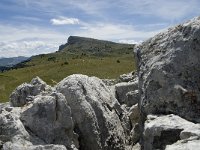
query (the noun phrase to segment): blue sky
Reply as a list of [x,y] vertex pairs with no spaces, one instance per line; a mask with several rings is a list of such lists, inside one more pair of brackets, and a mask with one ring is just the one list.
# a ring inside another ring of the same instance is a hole
[[67,42],[67,38],[71,35],[81,36],[114,41],[116,42],[129,43],[137,43],[145,40],[166,29],[171,26],[185,21],[199,15],[200,11],[200,0],[120,0],[0,0],[0,57],[28,56],[56,51],[59,45]]

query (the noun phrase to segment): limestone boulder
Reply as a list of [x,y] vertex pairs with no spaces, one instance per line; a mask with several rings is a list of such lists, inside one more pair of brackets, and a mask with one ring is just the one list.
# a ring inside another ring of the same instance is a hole
[[2,144],[1,145],[6,142],[11,141],[13,138],[18,137],[22,138],[23,139],[29,139],[29,133],[27,132],[19,118],[20,117],[21,109],[19,108],[15,108],[11,109],[3,108],[0,114],[0,140]]
[[19,143],[19,140],[16,144],[16,141],[15,143],[9,142],[6,143],[2,146],[2,150],[67,150],[65,146],[61,145],[55,145],[51,144],[47,145],[32,145],[29,143]]
[[120,117],[118,117],[122,114],[120,106],[108,87],[99,79],[95,77],[90,77],[83,75],[76,74],[78,75],[72,75],[64,79],[56,86],[56,90],[64,95],[71,109],[72,115],[74,122],[74,130],[79,136],[80,149],[85,150],[111,150],[109,149],[116,150],[120,150],[125,149],[126,141],[125,132],[121,124]]
[[200,148],[200,137],[194,137],[189,139],[183,140],[181,140],[171,145],[167,145],[165,150],[196,150]]
[[64,145],[69,149],[79,148],[78,141],[78,136],[73,132],[74,128],[74,125],[71,114],[71,110],[64,96],[60,93],[52,93],[52,94],[44,96],[39,95],[35,97],[33,103],[30,104],[24,107],[23,107],[20,119],[23,123],[23,124],[28,131],[36,135],[46,143],[49,144],[59,144]]
[[28,103],[28,102],[33,100],[33,97],[42,93],[43,92],[47,92],[52,90],[50,86],[48,85],[38,77],[37,77],[33,79],[32,80],[28,85],[28,83],[24,83],[16,88],[11,94],[10,97],[10,101],[11,105],[15,107],[19,107],[23,106]]
[[139,81],[140,101],[139,105],[144,114],[168,114],[173,113],[185,118],[194,122],[200,122],[199,114],[200,112],[200,69],[200,17],[197,17],[187,22],[171,28],[166,31],[159,34],[143,43],[136,48],[135,54],[137,61]]
[[175,143],[180,140],[186,140],[190,138],[196,137],[200,137],[200,124],[196,124],[188,121],[178,116],[171,114],[169,115],[156,116],[154,115],[148,115],[144,125],[143,137],[143,149],[146,150],[161,149],[165,149],[167,145],[171,145]]

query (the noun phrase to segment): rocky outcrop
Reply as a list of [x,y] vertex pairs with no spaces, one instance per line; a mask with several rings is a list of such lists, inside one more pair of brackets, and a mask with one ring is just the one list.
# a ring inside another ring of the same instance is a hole
[[[140,117],[139,122],[140,140],[141,148],[146,150],[159,149],[198,149],[199,131],[199,124],[194,123],[200,123],[199,113],[200,111],[200,76],[199,72],[200,64],[200,16],[185,23],[178,25],[167,30],[144,42],[135,49],[135,54],[137,62],[139,85],[139,107]],[[153,117],[151,114],[157,115]],[[174,115],[167,115],[169,114],[176,114]]]
[[34,134],[46,143],[51,144],[60,144],[65,145],[67,149],[72,149],[75,147],[79,148],[78,143],[78,135],[75,134],[73,130],[74,128],[74,124],[71,115],[71,110],[67,103],[67,102],[64,96],[60,93],[53,93],[47,96],[42,96],[40,95],[35,97],[32,103],[22,109],[21,116],[20,118],[24,126],[27,130],[28,131]]
[[3,129],[0,133],[0,144],[3,149],[39,149],[43,150],[50,149],[63,149],[74,150],[78,149],[85,150],[124,150],[130,148],[129,133],[131,129],[130,123],[126,111],[124,111],[111,91],[104,83],[103,81],[95,77],[90,77],[83,75],[72,75],[64,79],[53,88],[48,85],[38,77],[33,79],[30,83],[23,84],[16,88],[16,90],[10,95],[10,104],[1,104],[0,111],[1,109],[0,120],[0,128]]
[[178,115],[189,120],[196,122],[200,122],[199,114],[200,112],[200,75],[199,71],[200,65],[200,17],[197,17],[183,24],[174,27],[169,29],[165,32],[161,33],[150,39],[138,46],[136,51],[136,55],[138,62],[138,69],[140,97],[140,103],[141,111],[145,114],[166,114],[173,113]]
[[[148,114],[147,119],[145,122],[143,135],[144,145],[144,150],[157,149],[165,149],[167,145],[170,145],[175,143],[180,140],[184,140],[196,137],[200,137],[200,124],[195,124],[186,120],[181,118],[181,117],[171,114],[172,115],[156,116],[149,115]],[[168,146],[168,149],[170,149],[170,147],[175,147],[173,146]]]
[[184,140],[179,141],[171,145],[167,145],[166,148],[166,150],[192,150],[199,149],[200,145],[200,139],[199,137],[195,137],[193,138],[192,138]]
[[75,129],[76,133],[78,133],[80,140],[80,145],[81,149],[88,150],[98,150],[121,149],[125,149],[124,144],[125,146],[126,140],[124,130],[121,123],[119,116],[121,115],[120,105],[111,93],[111,92],[105,85],[101,80],[95,77],[90,77],[83,75],[74,75],[66,78],[59,83],[56,88],[58,92],[61,92],[65,97],[71,109],[72,113],[72,117],[74,121]]
[[61,145],[52,145],[54,144],[46,145],[33,145],[30,143],[26,141],[20,141],[18,138],[16,141],[12,142],[7,142],[3,145],[2,149],[3,147],[3,150],[67,150],[65,146]]
[[20,114],[21,108],[20,108],[4,107],[6,108],[2,108],[0,115],[0,138],[1,144],[5,143],[9,141],[12,141],[17,138],[20,139],[29,139],[29,135],[27,131],[25,129],[22,123],[19,118],[20,116]]
[[36,77],[28,84],[29,83],[25,83],[17,87],[16,90],[14,90],[10,96],[10,101],[11,105],[15,107],[19,107],[23,106],[29,102],[32,101],[34,96],[47,92],[47,93],[52,90],[50,86],[49,86],[43,81],[38,77]]
[[1,111],[0,116],[0,149],[7,150],[28,150],[26,149],[35,150],[39,150],[37,149],[44,150],[66,150],[66,147],[61,145],[57,145],[47,144],[43,141],[32,134],[26,129],[20,119],[20,114],[22,109],[18,107],[11,107],[7,105],[6,107],[5,104]]

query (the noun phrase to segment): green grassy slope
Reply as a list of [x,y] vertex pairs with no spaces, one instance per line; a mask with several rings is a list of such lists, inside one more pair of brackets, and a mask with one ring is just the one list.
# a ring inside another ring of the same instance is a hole
[[[110,53],[106,51],[107,52],[102,52],[97,55],[94,51],[92,55],[90,51],[89,52],[80,50],[83,47],[79,47],[79,50],[76,48],[75,52],[69,50],[69,46],[62,50],[58,52],[44,55],[44,54],[32,57],[30,61],[23,63],[24,68],[20,68],[11,70],[0,74],[0,102],[8,101],[10,93],[19,85],[25,82],[30,82],[31,79],[37,76],[41,78],[50,85],[54,85],[61,80],[69,75],[74,74],[85,74],[91,76],[96,76],[100,78],[116,78],[123,73],[127,73],[135,69],[134,58],[132,52],[133,45],[126,45],[120,44],[119,48],[114,44],[116,51]],[[80,43],[76,45],[69,45],[72,47],[77,47]],[[124,51],[121,50],[124,49]]]

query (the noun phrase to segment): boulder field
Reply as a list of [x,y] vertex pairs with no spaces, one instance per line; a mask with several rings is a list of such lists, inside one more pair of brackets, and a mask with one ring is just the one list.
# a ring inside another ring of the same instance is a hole
[[197,17],[184,23],[171,28],[161,33],[137,46],[134,50],[135,56],[137,63],[137,72],[121,75],[119,80],[102,80],[96,77],[89,77],[85,75],[75,74],[67,77],[53,87],[48,85],[38,77],[34,78],[30,83],[25,83],[19,86],[11,93],[9,102],[0,104],[0,149],[5,150],[194,150],[199,149],[200,145],[200,17]]

